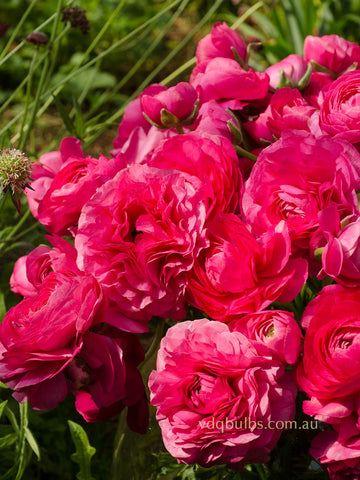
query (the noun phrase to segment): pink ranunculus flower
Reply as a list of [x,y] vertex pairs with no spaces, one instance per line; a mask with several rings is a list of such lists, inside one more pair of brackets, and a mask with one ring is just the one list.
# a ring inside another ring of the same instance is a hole
[[147,87],[137,98],[129,103],[126,108],[122,119],[118,128],[118,134],[113,143],[114,148],[111,153],[115,157],[127,141],[133,131],[138,128],[142,128],[145,133],[147,133],[151,126],[142,113],[141,99],[143,95],[154,95],[166,90],[166,87],[158,84],[152,84]]
[[[82,153],[80,142],[74,138],[64,138],[60,146],[60,155],[62,164],[50,181],[45,175],[46,183],[42,182],[43,172],[39,171],[40,178],[36,176],[36,170],[31,174],[35,181],[30,184],[33,190],[27,189],[27,195],[30,200],[30,209],[35,202],[36,208],[31,211],[41,223],[46,226],[47,230],[51,233],[63,235],[72,233],[76,228],[79,215],[82,207],[104,181],[112,176],[119,170],[125,167],[125,159],[121,156],[111,159],[102,156],[98,159],[87,156]],[[57,163],[60,160],[56,156]],[[40,188],[36,187],[40,182]]]
[[330,205],[335,205],[341,219],[359,211],[355,190],[360,187],[358,169],[360,157],[356,149],[346,142],[326,136],[316,137],[305,131],[283,131],[282,137],[272,145],[262,150],[245,185],[242,201],[243,218],[251,225],[256,236],[265,231],[284,219],[288,227],[294,252],[298,251],[307,256],[311,238],[319,227],[318,213]]
[[12,291],[26,298],[32,296],[37,295],[38,290],[48,274],[54,271],[69,272],[74,275],[79,271],[76,264],[76,259],[77,253],[74,247],[69,243],[60,237],[48,237],[49,241],[53,244],[54,248],[49,247],[45,245],[41,245],[37,247],[29,254],[18,259],[15,264],[10,280],[10,286]]
[[298,90],[289,87],[285,87],[276,91],[271,98],[270,103],[265,111],[254,121],[246,122],[244,125],[245,130],[260,144],[264,140],[272,143],[281,136],[283,131],[288,129],[297,130],[305,130],[309,131],[309,120],[316,110],[313,106],[309,105]]
[[350,417],[338,425],[334,425],[337,431],[328,430],[321,432],[313,439],[311,444],[310,453],[313,457],[317,458],[326,470],[331,480],[360,480],[360,430],[355,418]]
[[303,338],[301,331],[294,317],[294,313],[280,310],[266,310],[260,312],[249,314],[233,320],[228,325],[231,331],[237,331],[242,333],[252,341],[256,343],[258,351],[263,353],[266,356],[270,350],[272,357],[281,361],[287,364],[294,364],[298,362]]
[[192,321],[182,322],[169,329],[161,344],[157,360],[157,369],[151,373],[149,380],[152,405],[157,406],[157,419],[160,425],[165,446],[171,454],[181,463],[196,463],[206,467],[218,464],[229,464],[232,468],[240,470],[248,463],[266,462],[270,451],[274,448],[281,434],[281,430],[267,428],[269,421],[284,421],[292,419],[295,411],[296,388],[290,372],[284,372],[284,364],[268,356],[264,356],[258,352],[255,344],[240,332],[230,332],[227,325],[205,319]]
[[199,101],[195,89],[188,82],[181,82],[174,86],[154,94],[143,94],[141,97],[141,105],[143,113],[148,120],[160,128],[171,128],[188,125],[192,124],[195,120],[198,110]]
[[134,430],[140,433],[146,433],[148,418],[144,387],[140,372],[136,367],[144,360],[144,353],[139,341],[135,335],[115,330],[110,328],[106,328],[97,333],[89,331],[83,337],[83,344],[79,353],[67,366],[65,370],[69,385],[75,396],[75,407],[87,422],[95,422],[105,420],[119,414],[124,408],[128,406],[128,425]]
[[357,67],[360,63],[360,46],[354,43],[348,41],[336,34],[319,37],[309,35],[305,38],[304,45],[304,59],[309,62],[312,61],[325,68],[336,75],[340,75],[346,70],[351,67]]
[[309,303],[303,315],[301,322],[302,327],[306,329],[303,357],[297,368],[297,378],[300,388],[308,394],[310,401],[305,401],[303,407],[305,412],[321,420],[330,421],[334,423],[347,416],[354,410],[358,410],[356,398],[359,393],[360,355],[360,287],[346,288],[340,285],[330,285],[322,289],[315,299]]
[[58,272],[49,274],[41,285],[36,296],[28,298],[9,310],[0,326],[0,380],[14,390],[14,396],[19,402],[28,401],[33,408],[41,410],[53,408],[67,396],[68,385],[64,370],[80,351],[83,343],[83,335],[95,324],[103,319],[98,316],[102,301],[102,294],[100,286],[92,276],[83,273],[76,276],[69,276]]
[[220,104],[214,100],[210,100],[200,106],[198,117],[192,127],[196,133],[203,135],[212,135],[224,137],[233,142],[238,144],[238,140],[234,138],[233,132],[229,126],[230,121],[238,130],[240,127],[239,123],[224,106],[223,104]]
[[199,41],[196,51],[196,58],[198,64],[205,62],[217,57],[223,57],[237,60],[236,59],[236,55],[245,62],[247,54],[247,46],[244,40],[224,22],[216,22],[213,27],[211,33],[207,35]]
[[[268,75],[270,79],[270,83],[269,86],[274,90],[283,87],[297,88],[302,89],[306,87],[311,75],[307,75],[309,63],[299,55],[292,54],[279,62],[270,66],[265,71]],[[309,76],[309,78],[305,77]]]
[[360,115],[359,111],[360,101],[360,71],[357,70],[346,73],[333,82],[326,91],[322,105],[320,106],[319,125],[321,130],[329,135],[339,137],[344,139],[360,148]]
[[75,240],[75,246],[78,252],[78,264],[81,270],[93,273],[103,287],[107,297],[123,316],[123,323],[114,325],[124,330],[136,332],[147,331],[147,322],[153,315],[183,319],[186,312],[186,304],[184,296],[186,288],[185,272],[193,267],[194,260],[205,244],[203,229],[209,206],[208,189],[197,177],[171,170],[164,170],[144,165],[134,165],[118,173],[101,187],[83,208],[79,221],[79,227]]
[[303,259],[290,260],[290,240],[284,221],[271,228],[258,240],[252,235],[244,223],[234,214],[224,214],[217,217],[207,228],[209,247],[201,252],[197,258],[193,269],[188,272],[188,293],[187,297],[190,304],[204,311],[212,318],[225,322],[233,320],[242,315],[262,310],[275,300],[280,298],[284,301],[290,301],[298,294],[307,277],[307,262]]
[[214,136],[204,137],[195,133],[175,136],[162,143],[149,160],[148,165],[157,168],[177,170],[198,177],[203,183],[209,187],[209,196],[213,199],[211,207],[208,211],[208,215],[215,212],[234,212],[239,211],[239,203],[242,186],[242,178],[237,155],[231,143],[225,138]]
[[321,230],[326,242],[322,249],[321,254],[322,269],[317,277],[321,279],[327,275],[332,278],[337,282],[345,286],[351,287],[360,285],[360,215],[354,215],[344,218],[341,223],[338,212],[334,206],[330,206],[319,214],[319,218]]
[[330,85],[334,80],[332,75],[326,73],[316,72],[312,72],[309,83],[305,90],[302,93],[303,97],[306,99],[309,104],[319,109],[323,102],[324,97],[324,93]]
[[265,98],[267,94],[269,86],[269,76],[265,73],[259,73],[252,70],[244,70],[236,61],[229,58],[223,58],[219,57],[211,60],[205,64],[201,64],[193,70],[190,81],[192,85],[199,93],[200,98],[204,102],[211,100],[224,100],[229,99],[234,100],[243,100],[247,101]]

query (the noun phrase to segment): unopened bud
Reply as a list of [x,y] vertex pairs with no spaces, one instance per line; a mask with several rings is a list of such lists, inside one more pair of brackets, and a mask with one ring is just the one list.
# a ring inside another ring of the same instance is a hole
[[42,32],[38,31],[33,31],[35,32],[31,32],[26,38],[26,40],[34,44],[47,44],[48,42],[48,38],[46,34]]

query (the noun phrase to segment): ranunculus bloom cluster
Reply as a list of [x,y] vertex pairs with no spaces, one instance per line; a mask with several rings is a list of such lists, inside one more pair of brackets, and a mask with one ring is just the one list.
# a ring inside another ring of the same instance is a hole
[[150,376],[151,403],[156,406],[165,446],[178,461],[209,466],[222,463],[241,470],[247,463],[267,461],[281,434],[281,429],[264,428],[270,423],[294,419],[297,388],[308,394],[303,411],[331,425],[314,440],[311,451],[327,468],[331,479],[353,478],[359,474],[360,456],[359,402],[360,218],[357,192],[360,188],[359,117],[360,47],[337,36],[306,37],[303,56],[291,55],[261,72],[249,67],[250,48],[244,40],[224,23],[219,23],[198,43],[195,66],[188,80],[171,86],[152,84],[127,105],[110,153],[95,158],[83,152],[79,140],[65,137],[57,151],[46,153],[33,165],[31,186],[26,191],[31,212],[50,234],[47,245],[40,245],[16,262],[9,282],[13,291],[25,298],[7,313],[0,328],[0,380],[10,386],[19,402],[28,400],[34,409],[53,408],[70,393],[75,397],[75,408],[88,421],[104,420],[128,408],[128,426],[141,433],[146,431],[148,406],[139,366],[145,356],[139,340],[151,322],[170,318],[172,326],[161,343],[156,370]]
[[169,452],[183,463],[198,463],[203,466],[225,463],[237,469],[242,469],[246,463],[267,461],[269,453],[279,438],[282,430],[268,429],[269,422],[284,422],[293,418],[296,388],[290,373],[285,371],[285,364],[271,356],[270,350],[266,353],[257,350],[257,344],[242,333],[235,331],[231,332],[227,326],[218,322],[202,319],[180,323],[169,330],[162,341],[157,360],[157,369],[150,374],[149,384],[151,395],[151,403],[157,407],[157,416],[162,432],[164,443]]

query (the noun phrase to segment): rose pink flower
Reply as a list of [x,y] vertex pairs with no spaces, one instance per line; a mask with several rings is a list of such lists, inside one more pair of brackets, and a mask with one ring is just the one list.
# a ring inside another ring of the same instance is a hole
[[287,223],[294,251],[298,251],[308,257],[309,241],[319,227],[318,213],[330,205],[335,205],[341,219],[359,211],[355,190],[359,187],[359,176],[354,166],[358,168],[360,157],[354,148],[346,142],[325,136],[317,138],[305,131],[289,131],[284,132],[279,140],[272,145],[262,150],[245,185],[242,204],[244,218],[252,227],[256,236],[283,220]]
[[340,426],[336,426],[338,431],[327,430],[319,433],[312,441],[310,451],[311,455],[319,459],[320,463],[326,468],[331,480],[360,480],[360,431],[356,422],[353,418],[347,418]]
[[246,122],[244,125],[245,130],[260,144],[265,140],[272,143],[281,136],[283,131],[288,129],[299,130],[305,130],[309,131],[309,119],[316,110],[314,106],[309,105],[297,89],[285,87],[276,91],[271,98],[270,103],[265,112],[261,113],[255,121]]
[[181,82],[176,85],[152,95],[144,93],[141,97],[141,105],[143,113],[151,123],[162,128],[170,128],[182,125],[188,125],[193,123],[195,119],[199,101],[195,90],[188,82]]
[[244,40],[224,22],[223,23],[217,22],[212,28],[211,33],[202,38],[197,45],[196,54],[197,64],[207,62],[212,59],[218,57],[223,57],[237,60],[236,59],[234,51],[238,57],[244,61],[246,60],[247,52],[247,46]]
[[222,136],[235,143],[237,142],[229,126],[230,121],[237,129],[241,128],[238,122],[223,105],[218,103],[214,100],[211,100],[205,103],[200,106],[198,117],[192,127],[196,133],[203,135],[211,135]]
[[283,421],[292,419],[294,414],[296,390],[290,372],[285,372],[283,364],[269,356],[265,357],[257,351],[256,345],[240,332],[230,332],[226,324],[205,319],[192,321],[182,322],[169,329],[166,335],[162,340],[157,360],[157,369],[150,374],[149,384],[152,405],[157,406],[157,419],[161,428],[163,440],[166,448],[180,463],[196,463],[206,467],[218,464],[229,464],[234,469],[240,470],[248,463],[267,462],[269,454],[279,439],[282,430],[266,429],[269,421]]
[[308,86],[306,88],[302,93],[303,97],[306,99],[309,104],[319,109],[323,101],[324,96],[323,94],[334,80],[332,75],[324,73],[316,72],[312,72]]
[[303,315],[301,322],[302,327],[307,329],[304,344],[304,354],[297,370],[297,379],[301,389],[309,395],[311,401],[304,402],[304,411],[321,419],[334,422],[350,414],[352,410],[356,408],[355,396],[359,394],[360,354],[360,287],[346,288],[340,285],[330,285],[322,289],[315,299],[309,303]]
[[[55,176],[61,167],[64,160],[60,151],[53,151],[43,154],[39,159],[39,163],[34,163],[33,166],[31,175],[33,180],[31,184],[32,189],[26,188],[25,191],[30,209],[34,217],[38,219],[38,214],[39,206],[50,186]],[[70,142],[74,149],[78,147],[78,143],[81,144],[77,139],[63,139],[63,146],[68,145]]]
[[171,169],[181,171],[197,177],[209,188],[209,196],[213,199],[211,207],[208,212],[234,212],[239,210],[240,193],[242,186],[242,178],[237,155],[231,143],[225,138],[213,136],[207,138],[194,133],[173,137],[162,143],[148,162],[149,166],[165,169]]
[[125,158],[128,166],[135,164],[146,164],[156,148],[165,140],[177,134],[174,129],[160,129],[154,126],[152,126],[147,132],[141,127],[136,127],[131,133],[127,140],[121,148],[112,150],[111,154],[121,155]]
[[205,242],[203,231],[208,206],[207,187],[196,177],[175,171],[158,169],[144,165],[134,165],[118,173],[101,187],[83,208],[79,221],[79,227],[75,240],[75,246],[78,252],[78,264],[81,270],[93,273],[103,287],[107,297],[123,316],[123,323],[114,325],[126,331],[142,332],[147,330],[147,322],[153,315],[183,319],[187,310],[184,295],[186,286],[185,272],[192,268],[195,259]]
[[308,69],[309,63],[300,56],[298,55],[292,54],[279,62],[268,67],[265,71],[270,78],[270,82],[269,86],[274,90],[282,87],[303,88],[306,86],[306,82],[303,86],[301,82],[302,79],[304,83],[306,79],[305,75]]
[[212,318],[225,322],[229,322],[241,315],[258,311],[263,309],[275,300],[280,298],[284,301],[291,301],[299,291],[307,278],[307,263],[303,258],[289,261],[290,251],[290,241],[285,222],[271,228],[257,241],[243,222],[234,214],[219,215],[208,227],[209,247],[201,252],[197,258],[193,269],[188,272],[188,293],[187,297],[190,304],[204,311]]
[[353,144],[360,144],[360,116],[359,112],[360,100],[360,71],[351,71],[341,76],[329,86],[325,95],[323,103],[320,107],[319,124],[322,131],[337,137],[343,138]]
[[348,41],[336,34],[319,37],[313,36],[306,36],[304,43],[304,59],[309,62],[312,61],[338,75],[342,74],[347,69],[360,64],[360,47],[356,44]]
[[190,83],[199,93],[200,98],[204,102],[211,100],[231,99],[240,100],[253,100],[265,98],[267,94],[269,86],[269,79],[266,73],[259,73],[252,70],[245,70],[234,60],[227,58],[218,57],[211,60],[206,64],[200,64],[200,66],[195,68],[191,76]]
[[321,255],[322,269],[317,277],[321,279],[327,275],[334,279],[336,282],[348,287],[359,286],[360,282],[360,216],[356,215],[344,218],[341,223],[338,212],[334,206],[330,206],[319,214],[319,220],[322,232],[326,240]]
[[294,317],[293,313],[280,310],[267,310],[261,312],[249,314],[231,321],[228,325],[231,331],[237,331],[243,334],[252,341],[256,342],[257,350],[267,356],[270,349],[272,357],[287,364],[294,364],[298,362],[302,341],[302,333]]
[[14,390],[14,396],[19,402],[28,401],[33,408],[41,410],[53,408],[67,396],[68,386],[64,372],[66,367],[80,351],[83,343],[83,335],[96,323],[103,320],[97,316],[102,302],[102,293],[99,285],[92,276],[85,274],[70,276],[59,273],[50,273],[39,288],[37,295],[24,300],[9,310],[0,326],[0,380]]
[[74,275],[79,271],[76,264],[76,259],[77,253],[75,249],[71,244],[59,237],[51,237],[47,236],[48,240],[53,244],[54,248],[49,247],[45,245],[41,245],[37,247],[29,254],[18,259],[15,264],[10,280],[10,286],[12,291],[26,298],[32,296],[37,295],[39,288],[48,274],[54,271],[69,272]]
[[[140,372],[136,368],[144,358],[144,353],[139,341],[135,335],[107,328],[103,333],[87,332],[83,337],[83,344],[81,350],[66,368],[65,373],[70,382],[69,386],[76,398],[75,406],[78,412],[84,417],[87,422],[94,422],[108,419],[118,414],[127,406],[128,410],[128,421],[130,428],[140,433],[145,433],[147,428],[147,410],[146,400],[144,396],[145,392]],[[145,414],[138,418],[134,418],[142,409]]]
[[[35,181],[30,184],[34,191],[28,189],[26,193],[30,201],[30,209],[36,199],[36,208],[31,213],[52,233],[63,235],[68,234],[76,227],[78,218],[83,205],[106,179],[125,166],[124,160],[122,156],[111,159],[101,156],[97,159],[84,155],[81,150],[80,142],[73,138],[66,138],[61,142],[60,153],[62,164],[50,181],[45,175],[45,183],[41,181],[41,176],[37,178],[36,170],[31,173]],[[36,187],[40,182],[40,188]]]
[[142,128],[146,134],[151,126],[142,113],[141,99],[143,95],[154,95],[166,90],[166,87],[156,84],[152,84],[146,88],[137,98],[129,103],[126,108],[122,120],[119,125],[118,130],[118,134],[113,142],[114,150],[110,153],[115,157],[135,128]]

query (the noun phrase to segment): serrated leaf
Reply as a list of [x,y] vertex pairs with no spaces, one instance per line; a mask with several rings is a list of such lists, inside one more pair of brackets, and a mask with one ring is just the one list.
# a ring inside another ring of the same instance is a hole
[[71,455],[71,459],[80,466],[80,470],[76,477],[79,480],[95,480],[91,475],[90,463],[92,457],[95,453],[96,449],[90,445],[87,435],[84,429],[78,424],[72,421],[68,420],[68,423],[71,435],[76,448],[76,452]]

